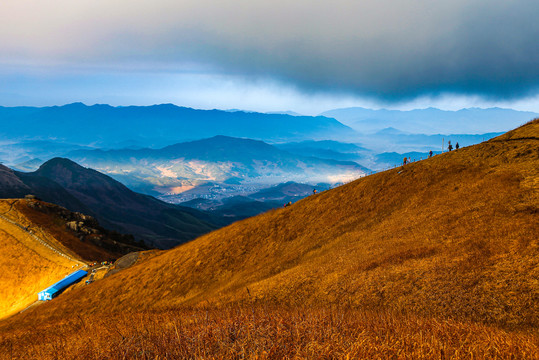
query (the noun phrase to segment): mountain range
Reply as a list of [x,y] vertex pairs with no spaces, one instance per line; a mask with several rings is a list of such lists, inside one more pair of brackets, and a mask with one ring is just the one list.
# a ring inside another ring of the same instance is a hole
[[0,132],[0,140],[47,140],[54,139],[58,142],[64,142],[108,148],[143,147],[162,147],[183,141],[200,139],[218,135],[241,137],[279,142],[309,139],[333,139],[353,137],[354,131],[336,120],[326,117],[294,116],[283,114],[267,114],[237,111],[233,112],[217,110],[199,110],[167,104],[148,106],[115,107],[108,105],[99,105],[87,106],[81,103],[74,103],[62,106],[42,107],[0,107],[0,121],[2,125]]
[[418,109],[406,111],[381,109],[377,110],[356,107],[350,108],[336,109],[324,112],[320,115],[334,118],[349,126],[360,133],[373,133],[391,127],[406,133],[425,134],[431,135],[436,134],[480,134],[492,132],[505,132],[534,118],[539,117],[538,113],[499,108],[469,108],[456,111],[447,111],[434,108]]
[[[378,154],[389,152],[399,153],[438,151],[447,146],[447,139],[463,146],[472,145],[499,135],[503,131],[536,117],[535,113],[496,108],[486,109],[473,108],[456,111],[444,111],[432,108],[406,111],[354,108],[330,110],[317,117],[270,114],[242,111],[197,110],[168,104],[149,106],[114,107],[109,105],[87,106],[79,102],[62,106],[44,107],[0,107],[0,161],[20,171],[34,171],[42,161],[57,157],[71,157],[72,152],[82,155],[75,159],[87,166],[95,167],[112,176],[140,192],[158,195],[191,186],[199,186],[201,179],[209,180],[229,176],[238,180],[242,177],[227,174],[227,153],[232,148],[219,145],[220,137],[262,140],[280,149],[299,156],[338,161],[352,161],[363,166],[363,171],[384,169],[388,164],[378,162]],[[114,165],[110,168],[98,156],[121,156],[122,152],[136,156],[156,156],[167,159],[179,159],[183,150],[196,162],[173,167],[170,173],[163,164],[148,164],[151,170],[143,170],[136,164],[130,164],[125,172]],[[257,149],[242,146],[245,153],[239,171],[247,171],[246,176],[266,175],[268,168],[259,172],[256,168],[264,165],[257,157],[258,165],[246,164],[247,153]],[[293,177],[274,179],[271,184],[289,181],[314,183],[327,180],[309,179],[313,174],[308,172],[299,177],[296,172]],[[101,150],[99,154],[87,155],[92,162],[85,163],[83,154],[89,154],[84,150]],[[198,159],[205,154],[209,157],[200,164]],[[112,149],[122,150],[117,153],[106,153]],[[219,149],[220,153],[208,154]],[[208,150],[200,149],[207,144]],[[154,155],[149,150],[158,150]]]
[[81,164],[98,170],[116,178],[135,190],[156,195],[181,193],[208,182],[218,182],[233,185],[256,185],[260,187],[266,187],[290,181],[316,183],[335,183],[348,181],[357,178],[368,170],[354,162],[326,159],[294,154],[258,140],[244,139],[222,136],[216,136],[212,138],[176,144],[159,149],[83,150],[72,151],[66,155]]

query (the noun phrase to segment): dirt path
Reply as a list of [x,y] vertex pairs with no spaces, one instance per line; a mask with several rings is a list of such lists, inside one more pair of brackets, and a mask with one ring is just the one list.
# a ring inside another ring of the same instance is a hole
[[19,312],[20,313],[22,313],[31,308],[40,304],[41,303],[43,302],[38,300],[28,306],[24,309]]

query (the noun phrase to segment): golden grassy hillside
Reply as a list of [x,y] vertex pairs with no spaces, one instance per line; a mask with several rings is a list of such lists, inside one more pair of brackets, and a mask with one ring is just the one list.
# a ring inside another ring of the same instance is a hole
[[37,323],[31,330],[18,328],[0,336],[0,359],[195,359],[451,359],[537,359],[539,348],[537,335],[509,332],[490,326],[427,318],[384,312],[366,312],[347,309],[226,306],[216,309],[179,309],[162,311],[118,312],[102,316],[79,314],[54,323]]
[[[39,331],[29,334],[26,327],[38,323],[62,324],[66,335],[76,326],[94,327],[103,314],[123,314],[132,321],[139,320],[148,337],[169,334],[180,342],[186,328],[174,329],[174,320],[155,326],[154,319],[173,310],[189,307],[215,309],[232,307],[238,309],[236,315],[211,315],[217,318],[216,332],[231,329],[229,323],[241,323],[241,312],[251,308],[254,314],[272,314],[283,317],[283,323],[268,321],[266,331],[256,328],[258,319],[245,322],[241,330],[256,354],[260,355],[265,347],[257,347],[261,337],[271,337],[272,326],[287,328],[295,317],[287,309],[303,309],[303,317],[322,311],[329,318],[340,317],[347,323],[343,308],[358,316],[364,312],[367,320],[343,342],[349,347],[361,346],[361,326],[371,329],[381,348],[376,353],[400,357],[397,352],[382,352],[385,346],[406,348],[406,341],[412,341],[410,351],[425,343],[426,352],[417,356],[443,358],[444,345],[455,358],[508,356],[527,357],[538,352],[539,298],[539,119],[492,140],[361,179],[347,185],[309,197],[291,206],[236,223],[136,265],[88,287],[78,289],[38,308],[30,310],[0,325],[8,333],[0,343],[5,347],[16,339],[23,343],[48,331],[46,325]],[[96,338],[93,344],[84,343],[75,335],[69,335],[70,342],[64,343],[64,354],[90,349],[88,354],[98,356],[103,338]],[[119,320],[116,325],[107,325],[108,331],[121,333],[118,343],[120,349],[142,348],[125,344],[140,335],[140,327],[130,329]],[[411,336],[414,319],[423,319],[419,339]],[[333,324],[320,346],[331,346],[330,337],[340,333]],[[185,318],[195,319],[198,331],[209,328],[186,309]],[[79,325],[65,321],[74,313],[85,314]],[[473,332],[478,344],[459,348],[460,343],[468,341]],[[389,314],[386,325],[376,322],[383,314]],[[337,353],[321,352],[330,356],[345,357],[345,350]],[[232,357],[229,352],[210,352],[214,356]],[[205,341],[216,346],[220,343],[211,336]],[[302,343],[299,338],[296,350],[313,345]],[[505,330],[515,330],[531,332],[526,336]],[[292,351],[285,356],[302,356],[306,354]],[[386,330],[393,327],[401,332],[391,335]],[[365,341],[367,345],[375,348],[376,340]],[[305,332],[299,325],[289,331]],[[41,347],[35,353],[45,355]]]
[[90,244],[82,242],[66,229],[65,222],[55,216],[38,211],[30,205],[37,202],[44,206],[49,205],[35,200],[8,199],[0,201],[0,269],[2,273],[0,280],[0,286],[3,290],[0,299],[0,318],[8,316],[25,308],[37,300],[37,292],[51,285],[75,270],[83,267],[86,261],[103,259],[108,259],[117,255]]
[[[83,263],[73,258],[65,257],[39,242],[27,231],[16,224],[21,225],[46,242],[56,249],[62,248],[58,242],[48,234],[26,218],[17,208],[19,200],[0,200],[0,214],[4,217],[0,217],[0,260],[2,275],[0,279],[0,286],[3,290],[0,299],[0,318],[7,316],[23,309],[37,300],[37,293],[72,272],[75,265],[80,267]],[[15,225],[4,218],[6,218],[16,223]]]

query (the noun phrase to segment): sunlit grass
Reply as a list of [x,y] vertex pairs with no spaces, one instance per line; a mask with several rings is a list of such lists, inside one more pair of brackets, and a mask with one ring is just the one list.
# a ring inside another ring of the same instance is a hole
[[192,309],[119,313],[106,316],[75,316],[55,324],[39,323],[33,332],[15,331],[8,337],[0,337],[0,358],[13,359],[227,359],[372,359],[376,358],[403,359],[492,359],[497,358],[534,359],[539,352],[538,338],[532,335],[505,332],[499,329],[483,325],[409,316],[387,312],[368,312],[331,308],[294,308],[251,306],[229,306],[216,309]]
[[[0,218],[0,261],[1,267],[0,286],[2,290],[0,298],[0,318],[10,315],[23,309],[37,300],[37,293],[73,271],[73,266],[80,264],[61,256],[38,242],[27,232],[17,226]],[[47,234],[39,229],[11,204],[15,202],[14,200],[1,200],[0,205],[0,213],[4,216],[22,226],[27,226],[29,230],[48,241],[53,241]]]

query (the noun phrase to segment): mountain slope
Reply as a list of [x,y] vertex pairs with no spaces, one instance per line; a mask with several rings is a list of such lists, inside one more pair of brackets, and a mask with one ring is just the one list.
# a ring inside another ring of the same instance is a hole
[[[71,210],[85,213],[96,217],[103,226],[115,230],[135,235],[137,239],[143,239],[153,246],[164,248],[170,248],[216,228],[215,222],[221,221],[220,219],[193,209],[168,204],[149,196],[133,192],[120,183],[109,177],[94,170],[85,168],[68,159],[60,158],[54,158],[45,163],[37,170],[31,173],[9,172],[5,171],[6,177],[13,186],[7,186],[7,180],[0,180],[6,182],[2,196],[10,198],[23,196],[31,193],[46,201],[63,206]],[[13,176],[21,182],[16,184]],[[26,187],[20,189],[21,183]]]
[[0,165],[0,197],[22,197],[30,192],[30,187],[25,184],[17,176],[13,170],[1,164]]
[[211,217],[195,210],[167,204],[152,197],[136,193],[109,177],[94,170],[84,168],[69,159],[55,158],[42,165],[33,175],[50,179],[60,184],[72,195],[92,209],[98,219],[111,228],[135,234],[140,238],[147,240],[156,247],[169,248],[198,236],[206,232],[213,230],[216,226],[202,219],[210,220]]
[[[7,221],[2,217],[0,221],[0,239],[2,247],[0,254],[0,260],[3,274],[0,280],[3,295],[0,301],[0,319],[23,309],[37,300],[37,292],[64,277],[74,264],[80,265],[75,261],[64,258],[48,248],[40,244],[28,233],[23,229]],[[9,205],[4,201],[0,201],[0,208],[3,214],[9,209]]]
[[[410,313],[464,319],[507,326],[539,326],[536,315],[539,311],[536,295],[539,289],[535,280],[539,275],[538,213],[539,149],[537,145],[539,124],[538,120],[491,141],[371,176],[303,200],[292,206],[239,222],[170,251],[96,285],[91,294],[85,290],[50,305],[50,310],[67,311],[83,307],[89,312],[100,312],[103,307],[112,310],[139,308],[164,308],[210,301],[215,304],[250,300],[263,303],[312,304],[343,304],[364,309],[389,309]],[[113,300],[118,297],[124,299],[121,304]]]
[[0,200],[0,265],[2,273],[0,280],[3,295],[0,301],[0,319],[23,309],[37,300],[37,293],[90,261],[112,260],[132,251],[143,250],[125,242],[121,236],[102,229],[92,218],[78,213],[72,213],[60,207],[35,200],[25,200],[12,199],[8,200]]

